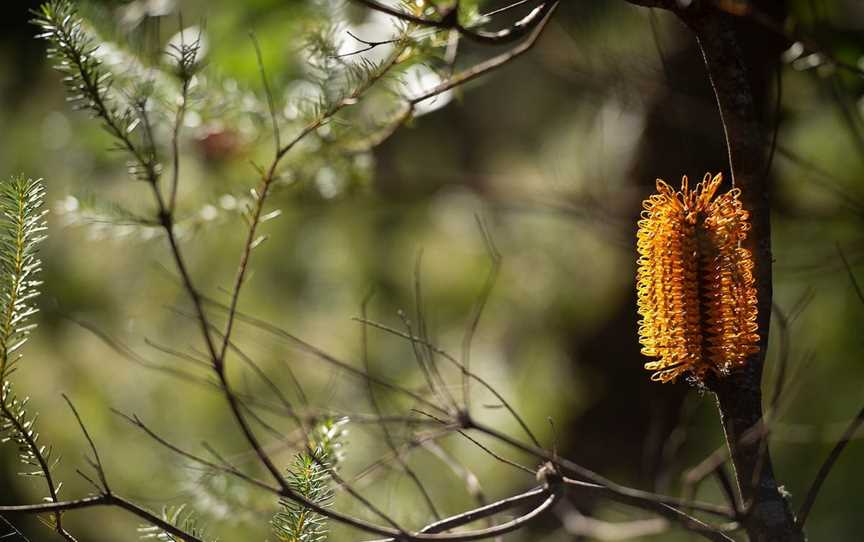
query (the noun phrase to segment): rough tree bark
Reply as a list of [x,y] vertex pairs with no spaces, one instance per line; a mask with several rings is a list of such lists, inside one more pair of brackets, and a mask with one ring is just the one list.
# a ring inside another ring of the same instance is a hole
[[[744,527],[752,542],[794,542],[806,540],[797,523],[784,491],[775,477],[765,435],[761,428],[763,417],[761,385],[772,307],[772,265],[769,190],[766,167],[769,143],[765,126],[761,120],[748,73],[748,63],[753,62],[742,50],[742,26],[748,23],[746,17],[737,17],[721,11],[713,2],[662,0],[632,0],[634,4],[667,9],[677,14],[693,31],[701,49],[723,124],[733,185],[741,189],[744,205],[751,213],[752,230],[747,241],[755,259],[759,314],[760,352],[752,356],[744,369],[709,383],[709,387],[715,393],[739,491],[744,505]],[[776,17],[783,13],[783,1],[765,0],[759,8]],[[764,44],[779,53],[776,37],[763,28]]]
[[682,17],[696,34],[715,93],[725,132],[733,183],[742,190],[744,205],[751,213],[752,230],[748,240],[755,259],[758,293],[760,352],[751,357],[746,368],[712,383],[736,474],[736,478],[745,508],[745,528],[753,542],[786,541],[804,541],[804,535],[798,527],[785,494],[775,477],[764,433],[759,428],[763,418],[761,386],[762,372],[767,348],[772,304],[772,266],[769,189],[766,180],[766,162],[768,143],[763,125],[759,119],[747,75],[747,68],[733,17],[712,9],[686,14]]

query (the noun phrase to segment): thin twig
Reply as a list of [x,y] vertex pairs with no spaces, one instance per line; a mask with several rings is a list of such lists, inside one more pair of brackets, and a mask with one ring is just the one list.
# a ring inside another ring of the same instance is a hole
[[[394,443],[393,438],[387,425],[382,423],[380,428],[384,436],[385,442],[404,471],[414,483],[429,509],[435,519],[442,519],[430,495],[417,474],[408,464],[404,459]],[[367,327],[364,325],[361,330],[362,350],[362,357],[365,370],[367,374],[372,374],[369,358],[369,351]],[[366,380],[367,388],[371,403],[375,412],[378,417],[382,417],[382,411],[371,380]],[[371,298],[371,292],[363,301],[361,308],[361,313],[365,321],[366,317],[368,304]]]
[[[469,377],[477,382],[496,397],[496,398],[517,422],[535,446],[539,448],[542,447],[524,419],[520,416],[513,406],[486,380],[474,372],[469,370],[456,358],[451,354],[431,343],[426,344],[446,360],[457,366],[461,370],[467,373]],[[407,334],[404,332],[381,323],[369,320],[362,320],[355,318],[355,320],[394,335],[413,341],[422,341],[421,338]]]
[[813,483],[809,489],[801,506],[798,512],[797,523],[802,530],[818,496],[822,485],[842,452],[854,436],[857,431],[864,423],[864,408],[862,408],[857,415],[851,422],[843,435],[834,447],[825,461],[820,468]]

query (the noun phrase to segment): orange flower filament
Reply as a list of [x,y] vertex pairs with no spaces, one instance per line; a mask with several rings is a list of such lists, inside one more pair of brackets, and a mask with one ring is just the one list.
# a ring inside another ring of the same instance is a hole
[[720,376],[745,364],[747,357],[758,351],[757,297],[753,272],[753,261],[750,251],[741,247],[749,229],[749,214],[742,206],[739,189],[735,188],[714,198],[723,176],[706,174],[703,181],[690,191],[687,176],[683,177],[680,191],[676,191],[663,181],[657,180],[657,192],[644,201],[637,236],[638,263],[637,290],[640,341],[644,355],[660,359],[646,363],[645,368],[653,372],[652,381],[672,382],[685,373],[700,381],[709,370]]

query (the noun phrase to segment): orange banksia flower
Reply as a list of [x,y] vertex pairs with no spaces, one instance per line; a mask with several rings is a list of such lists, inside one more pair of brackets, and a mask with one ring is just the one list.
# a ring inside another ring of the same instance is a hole
[[638,263],[637,284],[640,341],[643,355],[660,358],[645,364],[645,368],[653,372],[652,380],[671,383],[684,373],[701,382],[708,371],[722,375],[744,364],[748,356],[758,351],[757,297],[753,272],[753,261],[750,251],[740,246],[749,229],[749,214],[742,206],[739,189],[735,188],[714,198],[723,175],[706,176],[690,191],[687,176],[683,177],[680,191],[676,191],[662,180],[657,179],[657,192],[644,201],[637,236]]

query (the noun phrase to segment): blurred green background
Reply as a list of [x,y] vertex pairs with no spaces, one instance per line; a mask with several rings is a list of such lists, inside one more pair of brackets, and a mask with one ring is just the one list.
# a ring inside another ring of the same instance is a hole
[[[491,263],[475,217],[483,217],[503,259],[501,273],[473,342],[472,366],[518,408],[544,445],[620,483],[679,495],[682,474],[723,443],[712,398],[686,386],[652,384],[637,349],[634,233],[640,203],[659,176],[671,182],[727,168],[721,128],[696,43],[687,28],[667,14],[611,2],[565,2],[534,51],[438,103],[441,107],[413,120],[371,152],[331,154],[321,134],[284,167],[294,183],[276,191],[268,207],[283,213],[263,226],[269,239],[256,250],[240,308],[361,367],[361,300],[374,289],[370,318],[401,329],[400,309],[415,320],[415,264],[420,253],[425,317],[435,343],[457,355]],[[58,472],[68,499],[90,491],[74,469],[84,467],[85,443],[60,395],[69,394],[95,437],[116,491],[154,509],[188,502],[224,540],[265,540],[274,500],[218,475],[210,475],[163,449],[110,411],[133,413],[183,447],[200,452],[205,441],[253,473],[257,467],[218,394],[128,361],[77,322],[86,322],[152,361],[168,366],[184,363],[159,348],[196,352],[203,347],[162,237],[145,228],[104,223],[105,202],[119,202],[141,213],[152,213],[148,189],[125,173],[125,156],[107,150],[110,139],[86,113],[71,111],[27,11],[39,2],[16,2],[7,6],[0,33],[0,175],[43,177],[48,187],[50,236],[43,248],[44,284],[38,329],[14,378],[39,412],[41,437],[63,453]],[[768,133],[777,125],[777,149],[772,162],[776,307],[794,317],[783,331],[775,318],[764,389],[770,395],[779,358],[788,352],[789,372],[771,443],[776,472],[797,507],[836,439],[861,407],[864,372],[860,326],[864,310],[837,250],[843,250],[859,280],[864,282],[864,118],[863,80],[808,56],[778,58],[776,35],[754,25],[744,46],[758,68],[751,74]],[[177,32],[179,10],[187,26],[200,25],[207,41],[205,76],[226,102],[188,120],[182,144],[181,217],[185,217],[183,245],[193,275],[206,295],[225,300],[246,229],[236,209],[259,179],[249,160],[264,162],[272,149],[250,30],[255,32],[281,113],[290,121],[292,99],[304,92],[304,39],[319,3],[282,0],[139,0],[132,2],[90,2],[82,9],[119,49],[146,55]],[[372,413],[365,384],[259,329],[240,324],[235,340],[296,398],[289,367],[316,409]],[[864,446],[854,440],[826,482],[807,526],[811,540],[860,540]],[[850,65],[864,63],[864,9],[858,1],[790,1],[787,9],[801,30]],[[357,487],[404,524],[419,527],[431,519],[410,479],[393,462],[357,480]],[[489,500],[532,487],[532,478],[494,460],[465,440],[452,435],[440,443],[477,475]],[[460,479],[427,449],[408,456],[444,515],[474,506]],[[409,343],[371,329],[369,351],[374,372],[413,388],[424,386]],[[136,540],[137,519],[115,510],[71,511],[64,520],[80,541]],[[344,475],[350,480],[387,453],[378,427],[349,422]],[[37,502],[45,493],[41,481],[17,476],[15,449],[0,446],[0,504]],[[562,526],[573,507],[564,507],[508,540],[574,540]],[[386,39],[391,31],[386,21],[353,7],[339,11],[356,34],[367,40]],[[477,389],[472,401],[479,419],[523,438],[516,423]],[[638,511],[573,497],[577,510],[614,521],[643,517]],[[7,517],[33,542],[59,539],[35,518]],[[232,376],[243,391],[264,396],[267,391],[234,360]],[[287,467],[296,450],[260,430],[279,463]],[[458,52],[461,67],[500,50],[464,44]],[[382,392],[387,412],[406,415],[412,405]],[[699,498],[721,502],[722,495],[713,478],[700,487]],[[338,494],[338,509],[368,515],[348,495]],[[651,539],[690,540],[695,536],[673,529]],[[289,421],[272,415],[265,418],[294,439]],[[368,538],[334,526],[334,541]],[[533,460],[494,444],[493,448],[533,467]],[[458,373],[447,372],[455,394],[460,394]],[[404,427],[396,432],[400,443],[412,437]],[[506,3],[482,2],[486,11]]]

